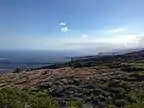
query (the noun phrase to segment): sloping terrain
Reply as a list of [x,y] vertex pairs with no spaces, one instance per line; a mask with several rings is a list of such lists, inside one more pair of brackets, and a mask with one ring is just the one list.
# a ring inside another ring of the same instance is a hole
[[[0,75],[0,88],[4,88],[6,87],[13,88],[17,88],[23,91],[24,90],[38,91],[45,90],[46,92],[45,96],[50,96],[54,98],[58,102],[60,107],[64,108],[64,107],[68,106],[68,102],[71,100],[82,103],[81,107],[90,108],[103,108],[107,107],[112,108],[122,107],[129,108],[143,108],[144,102],[144,51],[135,52],[123,55],[115,56],[109,56],[98,59],[97,60],[93,59],[71,62],[66,65],[60,67],[55,69],[41,69],[25,71],[17,73],[11,73]],[[71,107],[74,108],[81,108],[79,107]]]

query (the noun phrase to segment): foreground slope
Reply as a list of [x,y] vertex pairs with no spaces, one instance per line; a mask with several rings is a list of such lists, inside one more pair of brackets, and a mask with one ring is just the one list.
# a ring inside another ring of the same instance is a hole
[[81,60],[72,62],[62,65],[58,68],[54,69],[48,69],[48,68],[26,71],[18,73],[11,73],[0,75],[0,88],[17,88],[23,91],[29,91],[34,92],[45,91],[45,96],[49,96],[56,100],[60,107],[64,107],[69,106],[69,102],[72,100],[77,102],[82,103],[81,107],[87,107],[85,108],[94,107],[103,108],[108,107],[113,108],[118,107],[135,108],[140,107],[138,108],[143,108],[144,102],[144,51],[135,52],[122,55],[112,56],[107,56],[97,59],[93,59]]

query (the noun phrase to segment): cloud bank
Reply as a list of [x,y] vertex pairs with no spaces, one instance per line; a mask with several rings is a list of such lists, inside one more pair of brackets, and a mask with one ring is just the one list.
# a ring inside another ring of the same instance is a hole
[[[90,36],[86,38],[76,37],[70,37],[52,38],[45,36],[42,37],[42,36],[33,37],[27,36],[26,37],[22,36],[14,36],[10,38],[11,37],[2,37],[0,40],[0,49],[4,48],[5,49],[48,49],[65,50],[72,50],[70,49],[76,50],[87,49],[91,49],[100,50],[100,48],[107,49],[120,49],[137,48],[144,48],[144,36],[138,35],[123,35],[116,37],[118,36],[104,37],[90,37]],[[67,32],[67,29],[64,29],[65,32]]]

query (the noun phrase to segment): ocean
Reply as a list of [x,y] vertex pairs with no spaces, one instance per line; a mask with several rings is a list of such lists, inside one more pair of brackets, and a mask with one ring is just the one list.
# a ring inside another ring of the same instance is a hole
[[69,54],[64,52],[48,51],[22,51],[20,50],[16,51],[6,50],[2,50],[4,51],[0,51],[0,73],[3,73],[10,72],[15,69],[18,68],[24,69],[37,68],[50,65],[56,63],[62,63],[69,62],[70,60],[70,58],[68,58]]

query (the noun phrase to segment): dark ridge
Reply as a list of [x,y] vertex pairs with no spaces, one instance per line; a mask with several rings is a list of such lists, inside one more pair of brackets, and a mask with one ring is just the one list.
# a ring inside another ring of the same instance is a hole
[[37,68],[34,70],[41,69],[55,69],[65,67],[86,67],[93,66],[104,63],[120,62],[124,62],[136,60],[135,61],[143,60],[142,61],[144,60],[144,50],[140,50],[142,51],[137,51],[124,54],[118,55],[109,55],[101,56],[99,55],[91,56],[75,57],[71,58],[71,61],[67,63],[55,63],[51,65],[38,68]]

